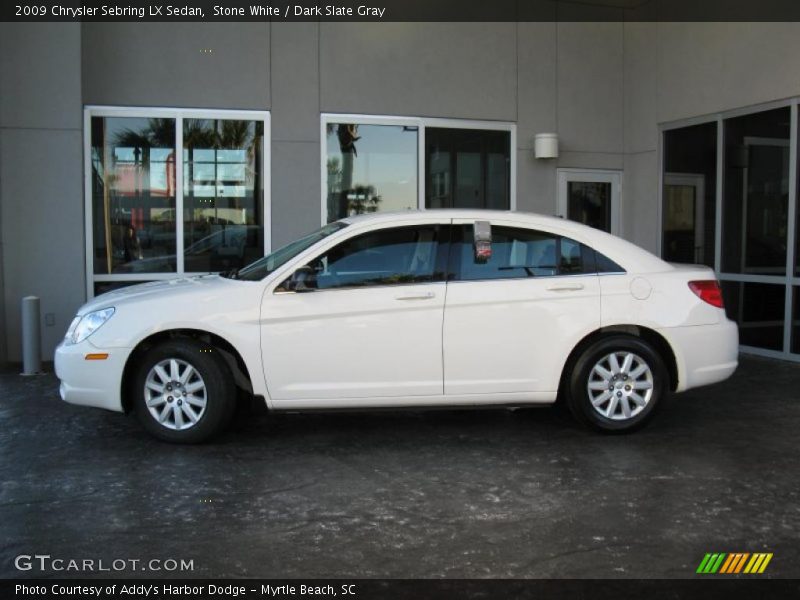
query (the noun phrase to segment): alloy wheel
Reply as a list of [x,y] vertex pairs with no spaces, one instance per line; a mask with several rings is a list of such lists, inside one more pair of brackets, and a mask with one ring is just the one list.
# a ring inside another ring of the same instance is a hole
[[646,361],[636,354],[628,351],[609,353],[598,360],[590,372],[587,384],[587,392],[592,406],[597,413],[608,419],[622,421],[636,417],[649,403],[653,395],[653,371]]
[[167,358],[154,365],[147,374],[144,389],[145,402],[151,416],[162,426],[172,430],[185,430],[195,426],[205,413],[207,402],[207,391],[205,383],[199,372],[190,364],[184,360],[176,358]]

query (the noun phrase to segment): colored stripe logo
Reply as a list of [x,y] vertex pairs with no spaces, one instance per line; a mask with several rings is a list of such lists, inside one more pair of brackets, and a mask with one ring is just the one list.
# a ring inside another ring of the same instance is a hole
[[762,574],[773,557],[773,553],[706,553],[696,571],[699,574],[737,574],[741,573],[750,574]]

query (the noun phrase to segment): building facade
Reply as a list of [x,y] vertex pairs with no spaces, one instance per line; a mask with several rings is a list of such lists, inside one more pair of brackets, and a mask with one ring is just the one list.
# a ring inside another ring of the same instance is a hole
[[[669,260],[706,263],[720,274],[730,317],[738,320],[745,350],[792,360],[800,360],[800,261],[797,200],[797,146],[800,57],[800,25],[792,23],[662,23],[645,21],[650,2],[633,9],[545,1],[555,11],[551,22],[487,23],[0,23],[0,362],[20,361],[19,303],[24,295],[41,297],[44,360],[49,359],[77,309],[90,296],[118,286],[188,273],[230,270],[342,215],[379,210],[456,206],[507,208],[566,216],[611,231]],[[533,147],[538,133],[558,134],[558,157],[536,158]]]

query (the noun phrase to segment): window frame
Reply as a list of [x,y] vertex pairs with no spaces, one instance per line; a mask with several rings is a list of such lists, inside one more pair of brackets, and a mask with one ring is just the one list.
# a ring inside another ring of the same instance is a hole
[[513,211],[517,209],[517,151],[516,146],[517,124],[512,122],[502,121],[425,117],[332,113],[320,113],[320,211],[321,225],[327,224],[327,126],[331,123],[353,123],[357,125],[387,125],[417,127],[417,210],[425,210],[426,186],[425,168],[426,164],[425,147],[425,129],[429,127],[459,129],[472,129],[509,132],[510,137],[509,194],[509,210]]
[[[150,107],[128,107],[97,105],[85,105],[83,112],[83,142],[85,273],[87,299],[93,299],[95,283],[131,282],[131,283],[173,279],[177,277],[194,274],[184,270],[183,210],[184,206],[183,157],[183,119],[220,119],[261,121],[264,129],[262,144],[263,202],[264,256],[271,252],[271,227],[272,223],[271,204],[271,111]],[[94,274],[94,255],[91,148],[91,121],[92,117],[109,118],[162,118],[175,120],[175,144],[176,156],[182,159],[175,161],[175,205],[176,215],[181,215],[181,219],[176,219],[176,272],[117,274]]]

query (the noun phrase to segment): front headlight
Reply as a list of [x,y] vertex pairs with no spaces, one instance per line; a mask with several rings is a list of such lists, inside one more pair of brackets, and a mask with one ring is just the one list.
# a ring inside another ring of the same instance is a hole
[[86,339],[104,324],[114,314],[115,310],[113,307],[92,312],[85,315],[81,318],[77,317],[72,321],[65,337],[65,344],[70,345],[79,343]]

